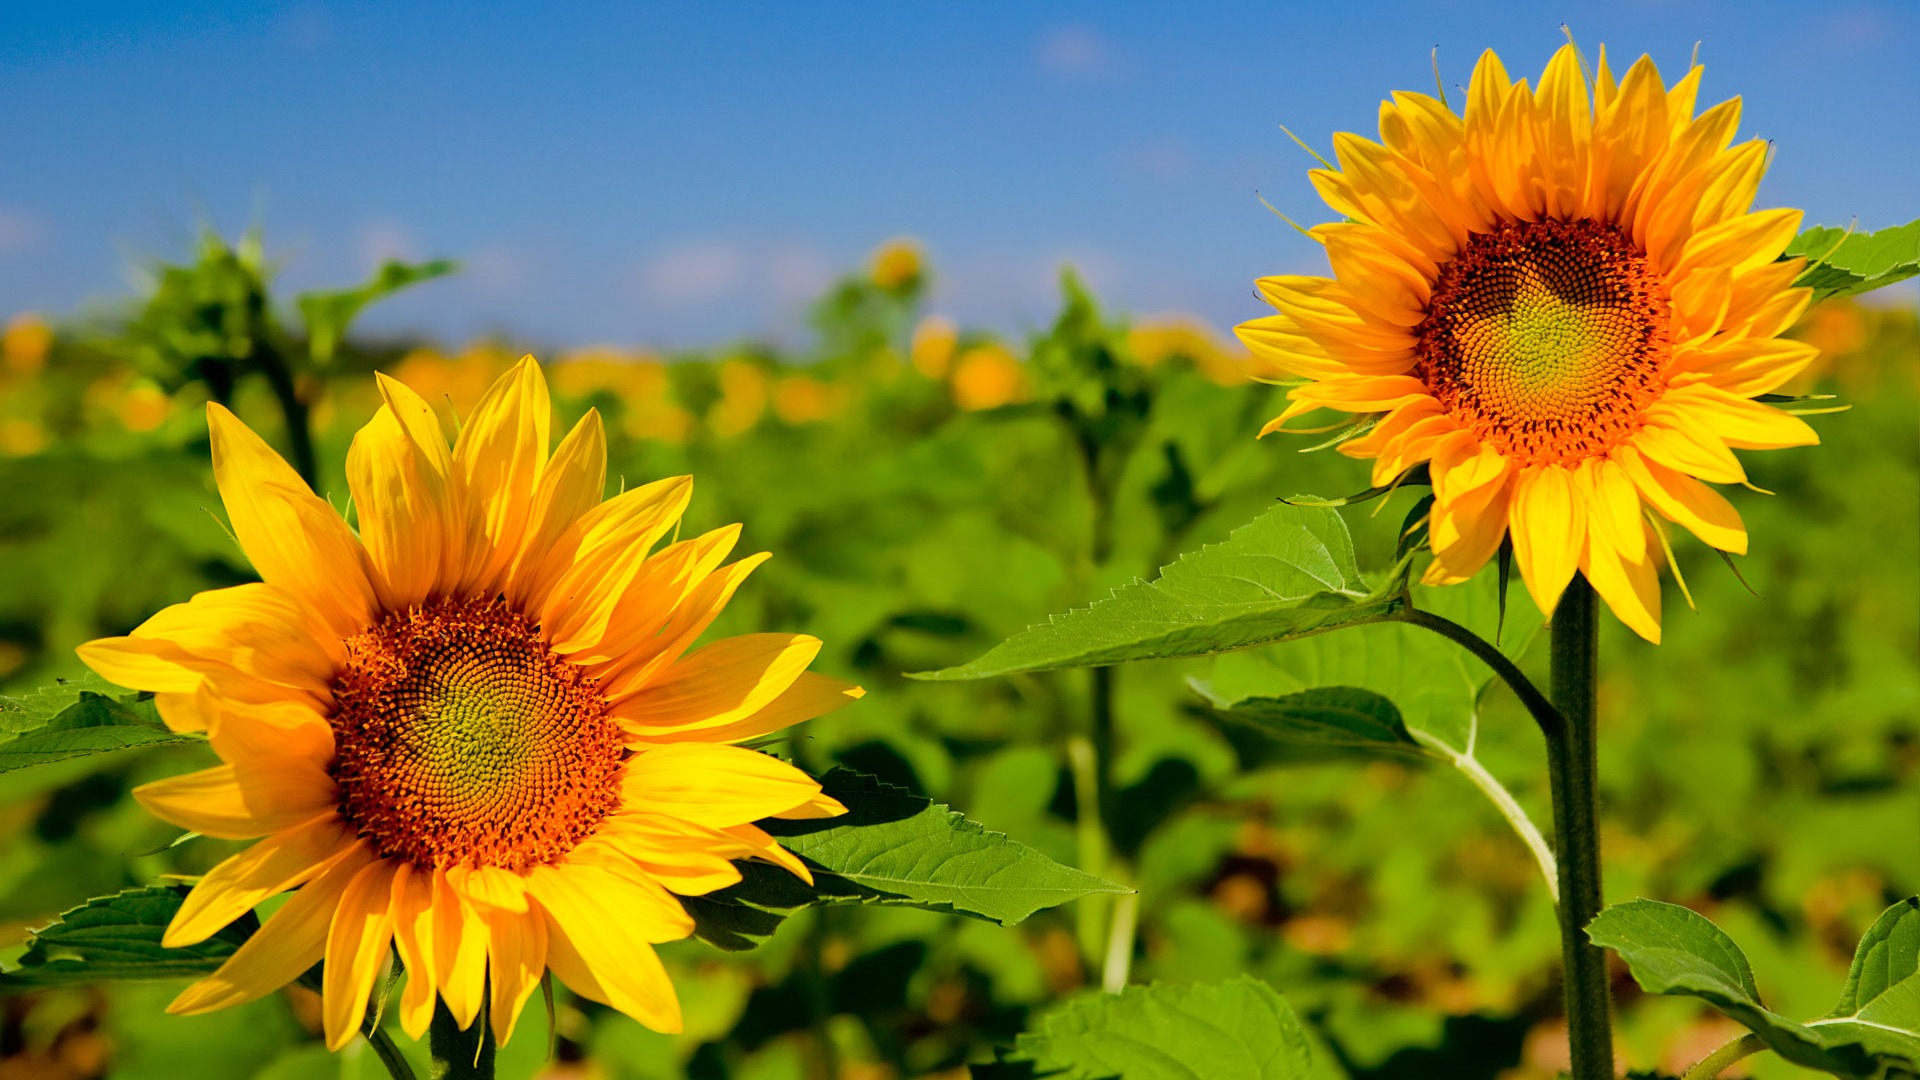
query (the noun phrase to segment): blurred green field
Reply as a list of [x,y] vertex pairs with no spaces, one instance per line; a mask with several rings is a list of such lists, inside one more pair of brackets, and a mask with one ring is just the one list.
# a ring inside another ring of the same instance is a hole
[[[827,641],[816,669],[864,684],[868,698],[799,732],[790,748],[812,770],[845,763],[924,793],[1050,854],[1138,887],[1132,980],[1214,980],[1250,971],[1284,992],[1310,1024],[1327,1078],[1553,1077],[1558,947],[1553,909],[1526,851],[1491,807],[1454,772],[1381,760],[1274,760],[1248,776],[1189,684],[1208,662],[1131,665],[1115,675],[1116,799],[1110,856],[1085,828],[1071,758],[1084,750],[1092,675],[1080,671],[974,683],[913,683],[901,674],[964,662],[1023,627],[1131,581],[1296,493],[1340,495],[1366,487],[1365,467],[1302,440],[1252,438],[1283,392],[1255,381],[1228,335],[1188,320],[1106,312],[1069,281],[1057,324],[1014,339],[956,326],[923,310],[930,268],[895,246],[818,301],[811,346],[787,352],[749,343],[670,356],[615,346],[547,356],[532,342],[450,344],[349,338],[296,388],[311,409],[320,492],[345,506],[344,457],[352,433],[377,407],[373,370],[400,377],[455,418],[523,351],[542,356],[563,424],[596,407],[607,419],[613,485],[687,472],[697,479],[689,528],[745,522],[744,545],[773,552],[714,631],[803,630]],[[1608,901],[1656,896],[1707,912],[1746,946],[1770,1003],[1787,1015],[1817,1015],[1834,999],[1858,936],[1887,904],[1920,888],[1920,311],[1830,300],[1794,331],[1825,354],[1797,391],[1835,393],[1852,411],[1815,418],[1820,447],[1746,457],[1756,492],[1731,492],[1754,537],[1739,580],[1698,544],[1678,552],[1698,613],[1668,584],[1665,644],[1654,647],[1611,622],[1604,629],[1601,752]],[[249,348],[269,339],[304,355],[315,345],[297,320],[264,307],[194,338],[130,300],[124,318],[14,318],[0,346],[0,694],[79,677],[74,645],[127,630],[164,605],[253,577],[218,519],[202,402],[217,395],[284,451],[290,433]],[[695,940],[664,949],[688,1012],[688,1032],[670,1038],[560,993],[551,1058],[537,1006],[501,1057],[501,1076],[785,1080],[962,1077],[1052,1003],[1102,977],[1105,914],[1066,907],[1012,929],[907,909],[806,910],[757,951],[729,955]],[[227,1076],[282,1080],[380,1075],[363,1042],[335,1057],[317,1043],[318,999],[297,987],[246,1007],[186,1020],[160,1012],[177,985],[117,984],[0,999],[0,1076],[38,1078]],[[174,832],[125,797],[134,784],[200,766],[204,750],[167,747],[0,774],[0,959],[12,959],[26,931],[88,896],[208,868],[238,845],[203,839],[168,849]],[[1636,1069],[1677,1072],[1741,1030],[1691,1000],[1642,997],[1622,968],[1615,985],[1624,1058]],[[1549,819],[1540,740],[1523,709],[1497,692],[1481,717],[1479,756],[1541,822]],[[1366,569],[1383,570],[1412,493],[1344,510]],[[1811,1076],[1768,1055],[1751,1076]]]

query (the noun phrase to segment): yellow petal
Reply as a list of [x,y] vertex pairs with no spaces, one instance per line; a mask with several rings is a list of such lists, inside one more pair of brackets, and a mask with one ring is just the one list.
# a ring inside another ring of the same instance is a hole
[[491,989],[490,1022],[497,1045],[505,1045],[509,1040],[523,1007],[545,972],[547,963],[547,929],[544,915],[540,912],[520,913],[494,909],[485,916],[489,934],[489,980]]
[[221,405],[209,404],[208,414],[215,478],[234,533],[250,562],[264,581],[290,591],[305,606],[313,610],[341,637],[353,636],[372,623],[375,609],[373,589],[363,566],[361,546],[338,514],[314,494],[292,469],[256,435]]
[[604,631],[591,647],[568,655],[573,662],[589,666],[605,663],[617,665],[653,642],[679,605],[689,597],[725,559],[736,545],[743,527],[735,523],[664,547],[646,559],[640,570],[615,600]]
[[1569,470],[1555,464],[1525,469],[1517,475],[1511,514],[1511,526],[1515,560],[1530,593],[1542,613],[1550,618],[1560,597],[1578,567],[1580,548],[1586,528],[1584,505],[1575,499]]
[[1649,460],[1630,446],[1616,450],[1614,457],[1633,481],[1639,494],[1666,518],[1686,528],[1702,541],[1715,548],[1737,554],[1745,554],[1748,546],[1747,534],[1737,510],[1715,490],[1692,477]]
[[330,811],[337,802],[334,781],[320,766],[297,759],[286,759],[277,763],[251,763],[243,771],[229,764],[144,784],[132,790],[136,800],[157,817],[191,831],[223,839],[249,839],[287,830]]
[[683,476],[661,480],[627,492],[585,513],[576,524],[580,538],[572,550],[563,542],[541,572],[556,579],[550,588],[535,587],[543,599],[539,623],[554,649],[566,656],[596,646],[605,635],[616,604],[642,568],[653,545],[671,529],[684,511],[692,492],[692,478]]
[[668,667],[647,688],[615,703],[614,716],[626,721],[626,729],[642,738],[727,727],[762,710],[792,685],[820,651],[822,641],[809,635],[762,633],[727,638],[699,648]]
[[649,684],[661,672],[679,658],[692,643],[711,623],[747,576],[771,555],[763,552],[743,558],[711,574],[678,606],[649,644],[633,650],[617,665],[609,665],[601,677],[602,694],[610,701],[617,701]]
[[1581,559],[1581,569],[1600,597],[1620,620],[1649,642],[1659,644],[1661,637],[1661,608],[1660,585],[1653,549],[1646,543],[1645,522],[1637,522],[1641,532],[1638,542],[1641,558],[1630,559],[1606,536],[1597,531],[1590,533],[1588,546]]
[[428,1031],[437,998],[433,940],[433,872],[402,864],[396,868],[392,886],[391,906],[395,947],[407,973],[407,982],[400,999],[398,1013],[403,1028],[413,1039],[421,1038]]
[[392,861],[378,860],[363,868],[345,887],[328,933],[323,974],[322,1014],[327,1046],[332,1052],[342,1050],[358,1033],[375,979],[386,968],[393,927],[391,904],[392,880],[396,867]]
[[585,512],[600,503],[605,487],[606,449],[604,431],[598,411],[590,409],[555,449],[536,485],[524,540],[505,585],[505,595],[519,610],[537,610],[544,594],[535,592],[540,567],[553,553],[555,547]]
[[1818,444],[1819,435],[1800,418],[1758,402],[1739,397],[1709,385],[1696,384],[1671,389],[1664,397],[1664,403],[1682,411],[1694,422],[1704,426],[1732,449],[1773,449]]
[[820,792],[819,783],[805,773],[765,754],[737,747],[697,743],[674,743],[641,752],[628,761],[622,796],[625,804],[715,828],[746,824],[805,803]]
[[1543,176],[1546,182],[1547,214],[1571,218],[1585,205],[1589,166],[1589,151],[1593,124],[1587,84],[1578,51],[1569,43],[1558,50],[1542,75],[1536,99],[1544,125],[1541,151]]
[[532,513],[535,489],[547,460],[550,438],[551,406],[546,382],[537,363],[528,355],[492,385],[463,425],[454,452],[455,470],[474,505],[476,523],[484,535],[484,548],[473,561],[461,586],[462,593],[493,595],[521,549]]
[[337,855],[317,877],[297,891],[213,973],[187,987],[166,1009],[175,1015],[194,1015],[256,1000],[293,981],[323,957],[330,925],[348,884],[374,859],[364,842],[357,841]]
[[670,1033],[681,1030],[681,1011],[671,982],[648,940],[651,935],[621,902],[622,897],[638,891],[616,875],[597,867],[541,865],[530,875],[530,887],[548,919],[548,964],[573,992],[616,1008],[653,1030]]
[[1718,435],[1695,422],[1684,413],[1658,402],[1646,410],[1644,427],[1633,438],[1633,446],[1649,460],[1702,479],[1720,483],[1739,483],[1746,479],[1744,471],[1726,444]]
[[449,1011],[463,1030],[471,1026],[482,1005],[485,987],[487,936],[485,924],[459,892],[451,886],[444,869],[435,869],[432,884],[432,936],[435,981]]
[[330,810],[325,816],[276,834],[223,861],[206,874],[185,899],[163,936],[163,946],[171,948],[198,944],[269,897],[310,880],[357,842],[352,831]]
[[[664,888],[681,895],[702,895],[738,882],[742,877],[731,858],[753,854],[747,846],[724,832],[644,810],[619,812],[604,820],[590,843],[605,846],[607,859],[627,858]],[[585,861],[596,861],[585,843],[571,857]]]
[[645,725],[645,718],[624,719],[625,709],[617,706],[612,714],[621,724],[634,748],[689,740],[713,743],[730,743],[759,737],[783,730],[795,724],[822,716],[852,703],[865,695],[864,688],[806,670],[788,688],[755,712],[724,725],[667,731],[655,730]]
[[1632,480],[1618,462],[1604,458],[1584,460],[1574,472],[1576,494],[1586,505],[1590,531],[1597,539],[1611,546],[1628,562],[1641,562],[1645,557],[1645,523],[1638,494]]
[[425,598],[449,594],[467,572],[468,539],[463,496],[454,476],[451,452],[431,406],[404,385],[380,375],[379,382],[386,404],[353,439],[348,455],[347,472],[376,592],[385,610],[402,610],[419,605]]

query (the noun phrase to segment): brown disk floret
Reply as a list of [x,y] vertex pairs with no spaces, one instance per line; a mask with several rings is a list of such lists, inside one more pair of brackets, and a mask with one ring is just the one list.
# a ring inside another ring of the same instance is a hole
[[1504,455],[1521,464],[1569,464],[1606,453],[1639,429],[1643,411],[1664,389],[1670,344],[1670,301],[1664,282],[1629,236],[1615,226],[1589,220],[1504,223],[1488,233],[1473,235],[1435,282],[1426,318],[1416,330],[1418,359],[1414,370],[1446,411]]
[[500,602],[444,600],[395,614],[347,642],[348,661],[334,683],[336,755],[331,771],[339,786],[341,812],[383,857],[404,859],[417,866],[499,866],[519,873],[568,853],[619,805],[624,755],[622,735],[590,679],[545,646],[529,621]]

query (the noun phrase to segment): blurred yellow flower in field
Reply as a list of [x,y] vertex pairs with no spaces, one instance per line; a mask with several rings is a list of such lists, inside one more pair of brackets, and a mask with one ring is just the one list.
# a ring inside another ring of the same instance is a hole
[[47,322],[34,314],[20,314],[10,320],[0,338],[0,360],[8,371],[20,375],[31,375],[40,371],[45,365],[53,340],[53,330]]
[[914,331],[910,347],[911,362],[916,371],[930,379],[938,380],[944,378],[951,367],[959,336],[959,329],[952,319],[939,315],[929,315],[920,320]]
[[831,386],[809,375],[793,375],[782,379],[775,389],[774,408],[777,416],[790,426],[815,422],[829,418],[837,412],[842,404],[844,393],[842,388]]
[[127,388],[120,398],[116,411],[121,422],[128,430],[141,433],[153,431],[165,421],[172,411],[172,399],[161,388],[150,381],[142,379]]
[[882,289],[891,292],[904,291],[918,285],[925,272],[923,255],[917,242],[907,238],[894,238],[878,247],[870,258],[870,272],[873,282]]
[[1174,315],[1140,321],[1128,330],[1128,350],[1141,365],[1150,369],[1174,358],[1185,358],[1212,381],[1222,385],[1236,385],[1250,380],[1250,354],[1243,348],[1229,345],[1204,321],[1190,315]]
[[767,376],[758,364],[746,359],[731,359],[722,363],[717,371],[721,397],[711,408],[708,415],[708,424],[716,435],[731,436],[746,432],[759,422],[767,407],[769,392]]
[[153,692],[161,716],[174,731],[206,732],[220,766],[140,786],[134,794],[156,816],[211,837],[257,841],[201,877],[164,933],[167,947],[196,945],[279,892],[293,893],[222,966],[178,995],[169,1011],[194,1015],[262,998],[324,959],[322,1018],[328,1047],[338,1050],[358,1033],[372,990],[397,952],[408,982],[394,1005],[403,1029],[419,1038],[441,1004],[463,1028],[485,1015],[496,1040],[506,1043],[526,1002],[549,970],[575,992],[665,1032],[681,1028],[680,1004],[654,946],[688,936],[694,925],[677,896],[703,895],[741,880],[733,859],[762,858],[810,880],[808,869],[753,822],[772,817],[831,817],[845,811],[807,774],[740,745],[850,703],[860,688],[807,671],[822,643],[803,634],[747,634],[692,648],[764,554],[727,563],[739,525],[667,543],[691,497],[691,477],[658,480],[603,501],[607,452],[598,414],[590,411],[551,453],[548,386],[530,356],[488,389],[450,446],[432,405],[401,383],[379,376],[383,408],[355,437],[346,463],[358,535],[255,434],[220,405],[208,406],[215,478],[235,536],[263,581],[204,593],[161,611],[129,635],[82,645],[80,658],[111,682]]
[[997,342],[970,347],[958,359],[953,373],[951,392],[955,404],[964,410],[975,411],[995,408],[1024,398],[1026,380],[1024,367],[1007,347]]
[[38,453],[48,445],[49,436],[44,426],[36,420],[19,417],[0,418],[0,456],[24,457]]
[[1535,88],[1511,79],[1490,50],[1478,61],[1462,116],[1431,96],[1398,92],[1380,108],[1380,143],[1342,132],[1333,140],[1340,167],[1312,171],[1314,186],[1344,220],[1312,229],[1331,261],[1332,277],[1278,276],[1257,283],[1278,314],[1241,325],[1240,336],[1264,360],[1306,383],[1289,391],[1290,407],[1262,433],[1320,407],[1378,418],[1340,449],[1374,461],[1373,483],[1386,486],[1416,464],[1429,463],[1433,490],[1430,585],[1468,580],[1510,539],[1519,572],[1540,611],[1551,614],[1575,573],[1582,573],[1617,616],[1646,639],[1659,641],[1663,519],[1682,525],[1715,549],[1744,554],[1748,537],[1737,510],[1711,486],[1747,480],[1734,451],[1815,444],[1819,438],[1802,419],[1752,399],[1779,389],[1815,359],[1817,348],[1780,337],[1809,305],[1811,290],[1792,287],[1804,263],[1778,258],[1799,230],[1799,210],[1750,211],[1769,153],[1763,139],[1734,144],[1739,98],[1695,114],[1702,70],[1696,66],[1670,88],[1645,56],[1616,80],[1603,49],[1591,76],[1571,44],[1555,54]]

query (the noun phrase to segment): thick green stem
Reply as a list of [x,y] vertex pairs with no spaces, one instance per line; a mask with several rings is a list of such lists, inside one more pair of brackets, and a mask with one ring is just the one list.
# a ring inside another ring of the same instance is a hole
[[1714,1080],[1728,1067],[1737,1062],[1767,1049],[1765,1042],[1756,1034],[1749,1033],[1723,1046],[1697,1064],[1684,1075],[1683,1080]]
[[1597,814],[1597,611],[1595,594],[1583,577],[1576,576],[1561,598],[1552,618],[1550,694],[1564,725],[1547,738],[1560,890],[1559,912],[1573,1080],[1611,1080],[1614,1074],[1605,952],[1586,938],[1585,927],[1600,911],[1602,900],[1600,848]]
[[495,1073],[495,1046],[490,1026],[484,1013],[464,1032],[443,1002],[437,1002],[429,1031],[430,1066],[428,1080],[492,1080]]
[[289,440],[290,463],[311,488],[318,492],[318,462],[312,434],[309,404],[301,397],[292,371],[277,350],[262,347],[254,357],[281,409]]

